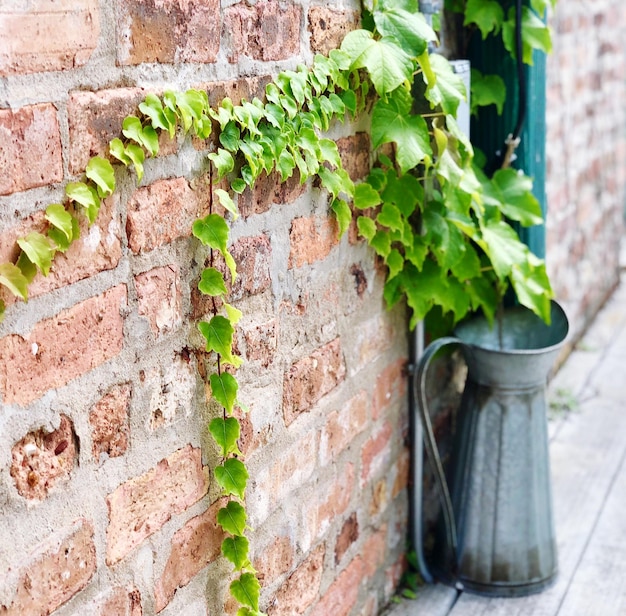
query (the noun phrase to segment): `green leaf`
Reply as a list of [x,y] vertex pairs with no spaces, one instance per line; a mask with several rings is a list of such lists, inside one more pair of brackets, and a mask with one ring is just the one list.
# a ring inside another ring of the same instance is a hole
[[144,147],[152,156],[157,156],[159,148],[158,141],[158,136],[155,130],[150,126],[143,127],[141,121],[136,116],[127,116],[124,120],[122,126],[122,132],[125,137],[133,141],[137,144]]
[[332,140],[328,139],[320,139],[318,143],[321,155],[321,160],[329,162],[333,165],[338,168],[342,166],[341,160],[337,146],[336,142]]
[[544,262],[528,251],[526,261],[513,266],[511,274],[511,281],[519,302],[530,309],[547,323],[550,323],[551,311],[551,305],[550,300],[553,295]]
[[143,177],[144,171],[143,164],[145,160],[145,154],[143,149],[138,145],[133,143],[129,143],[126,147],[125,152],[128,157],[132,162],[137,176],[137,182],[141,183]]
[[24,275],[19,267],[11,263],[0,263],[0,283],[4,286],[15,296],[20,298],[26,302],[28,298],[28,287],[29,281]]
[[332,171],[324,167],[319,167],[318,175],[324,187],[336,198],[340,193],[344,193],[350,197],[354,191],[354,185],[347,172],[342,168],[338,168]]
[[418,205],[421,205],[424,199],[424,190],[419,180],[410,174],[406,174],[400,177],[396,174],[395,170],[390,168],[386,175],[384,188],[382,190],[381,196],[384,201],[395,204],[400,210],[406,218],[410,217]]
[[219,136],[220,143],[228,150],[232,152],[236,152],[239,149],[241,136],[240,130],[236,123],[231,120],[225,126],[222,130]]
[[236,571],[239,571],[250,564],[248,559],[249,547],[249,540],[244,536],[237,535],[233,537],[228,537],[224,539],[221,549],[223,555],[233,564]]
[[[176,123],[172,121],[171,117],[166,115],[161,101],[159,97],[152,93],[149,93],[143,102],[139,104],[139,110],[150,118],[153,128],[165,130],[169,133],[170,138],[173,138],[175,133]],[[185,131],[186,133],[189,127],[185,127]]]
[[384,202],[382,207],[375,220],[381,225],[395,231],[402,231],[404,228],[404,220],[400,211],[396,206],[388,202]]
[[352,219],[352,213],[348,204],[344,200],[338,199],[334,199],[331,206],[331,210],[334,214],[339,224],[339,235],[342,236],[349,227]]
[[230,374],[226,372],[219,374],[214,373],[210,375],[210,384],[213,396],[226,410],[230,414],[232,414],[238,391],[238,384],[236,379]]
[[215,190],[215,193],[218,197],[220,204],[229,212],[233,215],[233,219],[236,220],[239,215],[238,210],[236,205],[227,191],[219,188]]
[[396,249],[392,249],[388,255],[385,261],[388,267],[389,271],[387,278],[387,280],[391,280],[404,269],[404,258],[400,252]]
[[64,235],[68,242],[71,242],[73,238],[74,220],[75,220],[69,212],[60,204],[51,204],[46,209],[45,216],[46,220]]
[[468,0],[465,9],[464,26],[475,24],[479,29],[484,41],[489,33],[493,32],[497,34],[502,26],[504,19],[504,11],[500,2],[496,0]]
[[413,71],[413,63],[410,56],[399,46],[395,39],[386,37],[376,40],[372,33],[366,30],[354,30],[345,37],[341,45],[341,50],[349,56],[352,69],[367,68],[376,91],[381,97],[391,92],[403,83],[411,80]]
[[48,276],[55,250],[51,243],[49,238],[42,234],[34,231],[29,233],[26,237],[17,239],[17,243],[26,254],[31,262],[37,266],[44,276]]
[[498,75],[484,75],[476,69],[471,68],[471,94],[470,98],[472,114],[476,114],[478,108],[488,106],[492,104],[496,105],[497,113],[502,114],[506,97],[506,87],[503,78]]
[[501,281],[511,273],[512,265],[522,263],[526,260],[527,250],[526,246],[522,243],[513,228],[503,221],[499,221],[490,223],[482,229],[482,240],[478,242],[488,256],[494,268],[496,274]]
[[[522,58],[524,63],[531,65],[533,64],[533,51],[535,49],[547,54],[551,52],[552,46],[550,31],[547,25],[529,8],[525,6],[522,9],[522,37],[523,45]],[[514,7],[510,8],[507,21],[503,25],[503,29],[502,36],[505,47],[514,58],[516,55],[515,32],[515,24],[516,20]]]
[[532,179],[513,169],[509,168],[499,170],[495,173],[491,181],[492,193],[498,199],[502,211],[508,218],[520,222],[524,227],[543,223],[541,207],[539,202],[532,193]]
[[281,175],[281,180],[284,182],[287,178],[291,177],[296,166],[295,160],[292,154],[288,150],[284,149],[280,154],[277,164],[277,168]]
[[361,210],[375,207],[381,203],[381,197],[377,190],[371,186],[368,182],[364,182],[355,186],[354,195],[354,205],[356,208]]
[[230,586],[231,594],[242,604],[248,606],[254,610],[258,610],[258,606],[260,591],[260,584],[255,575],[251,573],[245,573],[240,576],[240,578],[233,581]]
[[237,454],[241,453],[237,446],[237,441],[240,436],[240,425],[238,420],[234,417],[225,418],[214,418],[209,424],[209,430],[215,441],[222,451],[222,456],[225,457],[232,453]]
[[22,251],[19,256],[16,265],[18,267],[29,284],[31,283],[37,274],[37,268],[35,264],[30,260],[26,252]]
[[243,499],[249,475],[247,469],[241,461],[235,458],[228,458],[223,464],[215,467],[215,477],[218,483],[224,490],[228,494],[233,494]]
[[223,507],[217,512],[217,521],[224,531],[233,535],[243,535],[244,532],[247,526],[247,516],[245,508],[239,503],[237,501],[231,500]]
[[218,181],[234,169],[234,159],[230,152],[220,147],[217,152],[208,153],[208,158],[212,161],[216,168],[218,173]]
[[373,239],[376,233],[377,229],[375,222],[369,218],[365,216],[361,216],[357,218],[357,227],[360,235],[369,241]]
[[210,267],[204,269],[201,275],[201,279],[198,284],[198,288],[203,294],[215,297],[226,295],[227,291],[222,273],[214,268]]
[[429,164],[432,154],[427,124],[421,116],[410,114],[412,100],[409,93],[399,90],[394,95],[389,97],[387,101],[381,99],[377,101],[373,111],[371,133],[373,147],[378,147],[384,143],[394,142],[398,145],[396,159],[403,174],[423,162]]
[[444,113],[455,116],[460,102],[466,99],[466,91],[464,83],[461,77],[454,72],[450,64],[444,57],[439,54],[431,54],[429,57],[431,67],[436,76],[436,80],[434,85],[426,90],[425,96],[431,103],[433,107],[441,107]]
[[238,194],[242,194],[247,186],[246,182],[243,179],[239,178],[235,178],[231,183],[231,187],[234,192]]
[[198,328],[206,340],[206,350],[215,352],[224,357],[230,357],[232,350],[232,341],[234,330],[229,320],[220,315],[216,315],[208,322],[202,321],[198,324]]
[[227,222],[218,214],[210,214],[204,218],[196,220],[192,226],[192,234],[196,237],[204,244],[214,249],[218,250],[224,255],[227,251],[227,246],[229,235],[229,230]]
[[99,196],[102,198],[109,196],[114,192],[116,183],[115,182],[114,171],[110,162],[106,159],[97,156],[91,158],[87,165],[85,175],[97,185]]
[[237,275],[236,264],[231,254],[226,250],[223,254],[224,259],[227,266],[231,274],[231,282],[235,281]]
[[73,183],[67,183],[65,190],[66,194],[71,200],[75,201],[81,205],[86,209],[86,214],[90,224],[93,224],[98,214],[100,206],[100,199],[95,189],[82,182],[77,182]]
[[132,163],[131,159],[128,155],[125,148],[124,144],[120,139],[116,137],[109,144],[109,150],[110,154],[121,162],[126,166]]
[[421,13],[408,11],[396,6],[392,7],[383,6],[381,10],[374,11],[374,21],[379,32],[384,36],[392,37],[399,42],[401,48],[416,57],[422,54],[427,48],[428,42],[438,40],[436,35]]

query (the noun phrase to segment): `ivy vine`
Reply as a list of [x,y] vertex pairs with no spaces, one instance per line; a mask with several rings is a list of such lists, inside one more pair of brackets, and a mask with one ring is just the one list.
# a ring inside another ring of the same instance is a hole
[[[49,205],[44,213],[48,224],[45,234],[33,231],[17,241],[21,251],[15,263],[0,263],[0,283],[16,296],[27,301],[28,288],[38,271],[47,277],[57,253],[66,251],[79,236],[78,215],[85,215],[90,224],[96,220],[102,201],[116,190],[114,163],[133,169],[140,184],[146,159],[159,154],[159,133],[192,135],[206,140],[218,126],[217,147],[209,153],[212,183],[226,178],[230,190],[214,189],[225,216],[213,212],[193,223],[192,233],[208,250],[208,266],[202,271],[198,289],[211,300],[211,318],[197,325],[214,360],[208,379],[213,398],[223,410],[207,426],[220,452],[221,462],[214,470],[214,477],[228,498],[216,517],[226,535],[221,550],[237,572],[229,590],[240,605],[237,616],[259,616],[260,584],[250,560],[245,492],[249,475],[238,445],[242,428],[234,412],[245,407],[239,402],[236,372],[243,360],[233,352],[234,332],[242,313],[229,303],[225,275],[215,264],[220,254],[232,283],[238,275],[229,247],[230,222],[237,218],[237,195],[252,187],[261,174],[279,173],[283,182],[297,173],[302,184],[315,175],[331,196],[331,207],[343,235],[354,218],[359,232],[388,267],[384,295],[390,307],[404,298],[412,311],[411,326],[425,318],[456,322],[472,310],[482,310],[491,320],[508,285],[512,285],[520,302],[548,320],[551,291],[544,264],[519,239],[509,220],[529,225],[541,222],[540,206],[530,191],[531,179],[511,169],[501,169],[490,179],[477,167],[471,142],[458,127],[455,117],[459,103],[465,98],[464,85],[444,58],[427,52],[437,35],[418,11],[416,0],[379,0],[363,12],[363,28],[348,33],[341,46],[325,56],[317,54],[311,65],[281,72],[266,88],[265,99],[244,100],[237,106],[227,97],[212,109],[206,92],[194,90],[147,95],[135,114],[123,119],[121,136],[110,141],[107,157],[91,157],[82,180],[66,184],[66,203]],[[363,113],[372,101],[370,134],[377,161],[365,181],[355,185],[343,168],[335,141],[322,137],[332,124]],[[483,12],[471,12],[477,3],[467,0],[465,15],[481,29],[506,26],[494,17],[487,25]],[[533,5],[544,6],[547,0],[534,0]],[[6,308],[0,299],[0,318]]]

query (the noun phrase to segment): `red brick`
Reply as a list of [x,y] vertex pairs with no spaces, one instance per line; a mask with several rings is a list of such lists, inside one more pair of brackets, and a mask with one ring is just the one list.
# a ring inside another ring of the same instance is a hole
[[339,564],[343,556],[347,551],[359,538],[359,527],[356,513],[353,513],[344,523],[335,543],[335,563]]
[[16,581],[10,585],[15,588],[13,596],[8,603],[0,602],[0,612],[7,616],[46,616],[70,599],[87,585],[96,570],[96,551],[93,539],[94,532],[91,523],[82,518],[45,539],[24,561],[20,562],[17,556],[7,575],[3,576],[5,580]]
[[396,475],[392,489],[392,498],[397,498],[395,497],[408,487],[410,474],[410,455],[408,449],[405,449],[396,465]]
[[263,580],[265,586],[272,585],[281,576],[291,570],[294,562],[295,555],[291,540],[288,536],[279,536],[274,539],[271,544],[263,548],[254,560],[254,566]]
[[175,514],[181,513],[205,495],[208,487],[208,470],[202,466],[200,449],[188,445],[160,461],[155,468],[121,485],[106,498],[109,514],[109,524],[107,530],[107,540],[106,561],[110,566],[123,558],[145,539],[159,530]]
[[141,593],[135,588],[116,587],[111,590],[106,591],[102,593],[87,605],[82,606],[83,613],[95,616],[142,616],[143,613],[141,601]]
[[190,237],[193,222],[198,218],[208,213],[208,197],[199,191],[194,192],[183,177],[157,181],[146,187],[138,189],[129,201],[126,229],[130,248],[135,254],[148,252],[181,237]]
[[[91,156],[107,156],[109,142],[116,137],[122,137],[122,123],[125,116],[137,114],[139,103],[143,101],[147,92],[140,88],[118,88],[96,91],[76,91],[71,93],[68,102],[69,144],[69,171],[73,174],[83,172]],[[163,130],[159,136],[159,155],[166,155],[176,152],[176,142],[169,139],[169,134]]]
[[304,194],[307,189],[307,185],[300,182],[300,177],[297,172],[283,183],[279,174],[275,172],[267,176],[264,172],[257,180],[253,189],[247,188],[238,199],[238,209],[243,218],[247,218],[252,215],[267,212],[274,204],[290,204]]
[[113,388],[95,404],[89,414],[89,419],[92,441],[92,453],[96,462],[100,460],[102,453],[111,458],[123,455],[128,447],[130,427],[129,422],[129,409],[131,393],[131,384],[123,384]]
[[361,558],[357,556],[338,576],[325,593],[322,599],[314,608],[311,612],[309,616],[347,616],[356,604],[361,583],[365,576],[365,567]]
[[406,371],[406,359],[400,358],[385,368],[379,375],[376,380],[376,384],[373,397],[373,420],[377,420],[392,402],[405,398],[407,393],[408,379]]
[[328,7],[311,7],[308,12],[308,29],[311,34],[311,50],[315,53],[326,55],[333,49],[338,48],[347,33],[357,28],[360,22],[360,12],[351,10],[341,10]]
[[126,304],[126,286],[119,285],[96,297],[91,298],[59,313],[56,317],[39,322],[26,337],[10,335],[0,339],[0,387],[6,404],[16,403],[23,406],[40,397],[49,389],[61,387],[75,378],[92,370],[121,352],[123,344],[123,320],[119,310]]
[[135,277],[135,287],[137,292],[138,308],[139,314],[147,318],[154,334],[163,334],[174,330],[182,323],[180,278],[178,268],[175,264],[161,267],[154,268]]
[[[230,251],[237,265],[237,277],[234,284],[230,285],[229,301],[234,301],[248,295],[255,295],[263,292],[271,287],[271,278],[270,269],[272,261],[272,251],[269,238],[265,235],[258,236],[241,238],[230,247]],[[227,285],[230,281],[230,275],[226,275]]]
[[347,511],[352,495],[354,486],[355,472],[353,464],[349,463],[342,467],[335,467],[333,475],[333,482],[323,491],[317,494],[318,501],[309,503],[309,527],[314,538],[321,538],[327,531],[336,519]]
[[[29,288],[29,297],[35,297],[94,275],[97,273],[115,268],[121,257],[121,228],[118,209],[119,196],[115,195],[103,201],[97,220],[93,225],[89,226],[86,217],[79,215],[80,238],[72,243],[66,253],[57,253],[48,276],[37,275]],[[20,252],[16,240],[32,231],[46,232],[47,224],[44,218],[44,212],[40,211],[0,234],[0,262],[15,261]],[[0,291],[0,295],[8,305],[14,302],[7,294]]]
[[118,0],[116,4],[117,30],[117,60],[119,65],[134,65],[142,63],[163,63],[171,64],[184,62],[207,63],[215,62],[219,51],[221,23],[220,14],[220,4],[218,0],[203,0],[199,2],[180,2],[172,0]]
[[163,573],[155,588],[155,606],[156,612],[162,611],[175,595],[177,589],[186,585],[205,567],[220,555],[222,542],[225,536],[223,531],[216,521],[217,512],[225,503],[221,500],[213,504],[203,513],[191,519],[179,530],[175,533],[172,542],[172,549]]
[[363,545],[360,551],[363,561],[365,575],[369,578],[373,577],[378,569],[384,565],[387,551],[387,526],[384,525],[369,536]]
[[[62,152],[57,111],[54,105],[48,103],[23,107],[14,111],[9,109],[0,109],[0,170],[0,195],[5,195],[61,181],[63,177]],[[0,24],[2,18],[0,13]]]
[[224,15],[224,32],[230,36],[231,46],[229,57],[229,62],[237,62],[241,54],[254,59],[263,61],[284,60],[300,53],[300,25],[302,18],[302,8],[296,5],[288,4],[282,5],[273,0],[262,0],[252,6],[242,2],[227,8]]
[[325,547],[322,543],[307,558],[289,577],[277,592],[271,607],[268,611],[268,616],[294,616],[298,614],[303,614],[318,596],[323,570],[323,564],[325,553]]
[[359,132],[357,134],[337,140],[337,145],[344,169],[348,172],[352,180],[356,181],[363,178],[368,175],[371,167],[370,160],[371,144],[369,134],[365,132]]
[[344,380],[346,371],[340,339],[338,338],[316,350],[309,356],[295,363],[285,375],[283,393],[283,413],[285,422],[288,426],[302,413],[308,411],[314,404],[340,384]]
[[97,0],[36,0],[28,3],[14,4],[0,13],[0,76],[47,71],[55,71],[75,68],[86,63],[97,46],[100,29],[99,5]]
[[314,217],[302,217],[293,220],[290,232],[290,243],[289,268],[300,267],[305,264],[310,264],[327,257],[330,252],[339,242],[337,221],[333,218],[322,218]]
[[378,516],[387,508],[388,502],[388,487],[386,479],[384,478],[375,482],[372,487],[372,493],[368,511],[370,518],[374,518]]
[[265,323],[260,324],[244,330],[244,335],[246,343],[246,355],[247,361],[252,362],[258,361],[262,367],[266,368],[273,363],[277,347],[277,320],[273,319]]
[[355,373],[365,368],[372,366],[377,358],[394,346],[394,332],[387,313],[380,313],[373,318],[363,321],[355,334],[356,334],[355,349],[357,353],[357,360],[352,370]]
[[391,440],[393,432],[391,424],[387,421],[365,444],[362,449],[362,460],[361,485],[379,473],[389,460],[391,453]]
[[338,411],[334,411],[328,414],[325,425],[322,431],[320,443],[320,459],[322,464],[326,464],[335,460],[366,427],[369,404],[368,393],[362,390],[346,403],[345,407]]
[[12,447],[12,462],[10,472],[15,482],[18,492],[27,499],[35,499],[42,500],[47,496],[50,489],[58,482],[68,479],[77,461],[78,454],[76,445],[77,441],[72,422],[67,416],[61,415],[60,425],[58,429],[51,431],[47,431],[43,428],[29,433]]

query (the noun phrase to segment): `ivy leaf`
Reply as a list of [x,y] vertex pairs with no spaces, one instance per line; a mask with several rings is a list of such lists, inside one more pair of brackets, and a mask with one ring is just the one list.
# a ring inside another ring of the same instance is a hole
[[436,77],[435,83],[425,91],[425,96],[431,103],[433,107],[441,107],[445,115],[450,115],[455,116],[460,102],[466,99],[466,91],[464,83],[461,77],[454,72],[450,64],[444,57],[439,54],[431,54],[429,57],[430,65]]
[[124,144],[120,139],[116,137],[109,144],[109,151],[112,156],[121,162],[126,166],[132,163],[131,159],[128,155],[125,148]]
[[518,235],[511,226],[502,221],[490,222],[482,228],[482,240],[478,241],[480,245],[487,254],[494,268],[496,274],[500,280],[504,280],[511,272],[513,265],[522,263],[526,260],[528,248],[520,241]]
[[243,499],[249,475],[247,469],[241,461],[235,458],[229,458],[222,464],[215,468],[215,476],[218,483],[224,490],[228,494],[233,494]]
[[551,311],[550,299],[553,295],[544,262],[528,251],[526,261],[514,265],[511,272],[511,281],[519,302],[530,309],[547,323],[550,323]]
[[229,269],[231,276],[231,282],[235,281],[237,275],[236,266],[234,259],[230,253],[226,250],[223,254],[224,259],[226,264]]
[[404,222],[400,210],[393,204],[388,202],[384,202],[381,210],[377,216],[376,221],[381,225],[395,231],[402,231],[404,228]]
[[281,179],[283,182],[287,179],[293,175],[293,172],[296,166],[295,160],[292,154],[287,150],[285,149],[281,151],[277,164],[277,168],[281,175]]
[[[552,45],[550,31],[547,25],[529,8],[525,6],[522,9],[522,33],[523,49],[522,54],[523,62],[530,65],[533,65],[533,50],[536,49],[548,54],[552,51]],[[503,29],[502,36],[505,48],[515,57],[516,55],[515,32],[515,24],[516,20],[514,7],[510,8],[507,21],[503,25]]]
[[387,278],[387,280],[391,280],[403,270],[404,266],[404,258],[398,250],[394,248],[390,252],[387,257],[385,261],[388,267],[389,271]]
[[19,256],[16,265],[20,270],[27,281],[29,285],[37,274],[37,268],[35,264],[30,260],[26,252],[22,251]]
[[342,192],[350,196],[354,193],[354,185],[347,172],[342,168],[338,168],[332,171],[324,167],[319,167],[318,175],[323,185],[335,198]]
[[48,276],[55,250],[48,237],[40,233],[32,231],[26,237],[17,239],[17,243],[26,254],[31,262],[37,266],[44,276]]
[[397,162],[402,172],[405,173],[423,162],[429,163],[432,156],[428,127],[424,119],[420,116],[410,114],[411,104],[410,94],[398,89],[387,101],[381,99],[377,101],[373,111],[371,128],[372,142],[373,147],[378,147],[384,143],[393,142],[397,143]]
[[210,374],[210,385],[214,398],[226,409],[229,414],[232,414],[238,391],[238,384],[236,379],[230,373],[224,372],[221,374]]
[[424,199],[424,190],[419,180],[411,174],[405,174],[399,177],[394,170],[390,168],[385,177],[385,184],[381,194],[382,199],[386,202],[390,202],[394,204],[399,208],[403,215],[407,218],[415,211],[416,207],[422,203]]
[[45,216],[46,220],[63,234],[68,242],[71,242],[73,238],[73,221],[75,220],[69,212],[60,204],[51,204],[46,209]]
[[226,295],[227,291],[222,273],[214,268],[210,267],[204,269],[201,275],[201,279],[198,284],[198,288],[203,294],[215,297]]
[[355,186],[354,195],[354,206],[358,209],[362,210],[375,207],[381,203],[381,197],[377,190],[366,181]]
[[350,32],[344,39],[341,45],[341,51],[345,52],[351,60],[351,69],[367,68],[376,91],[381,97],[391,92],[404,82],[411,80],[413,71],[413,63],[410,56],[400,47],[395,39],[388,37],[384,37],[378,40],[374,38],[373,33],[363,29]]
[[[173,138],[175,134],[176,123],[171,121],[170,117],[166,116],[162,103],[159,97],[152,93],[148,93],[143,102],[139,104],[139,110],[151,119],[152,126],[156,129],[160,129],[168,131],[170,138]],[[189,131],[187,125],[185,128],[185,132]]]
[[231,187],[234,192],[238,194],[242,194],[247,186],[246,182],[243,179],[239,178],[235,178],[231,183]]
[[227,251],[227,245],[229,234],[229,230],[227,222],[219,214],[210,214],[204,218],[196,220],[192,226],[192,234],[196,237],[204,244],[214,249],[218,250],[224,255]]
[[497,34],[502,26],[504,19],[504,11],[500,3],[496,0],[468,0],[465,9],[465,15],[464,26],[475,24],[481,32],[482,38],[484,41],[490,32]]
[[82,182],[77,182],[73,183],[67,183],[65,190],[66,194],[71,200],[75,201],[81,205],[86,209],[86,214],[90,224],[93,224],[98,214],[100,206],[100,199],[95,189]]
[[212,152],[207,155],[210,160],[212,161],[216,168],[218,173],[218,180],[222,179],[225,175],[234,169],[234,160],[230,152],[220,147],[217,152]]
[[237,501],[231,500],[222,508],[217,512],[217,521],[224,531],[233,535],[243,535],[247,525],[246,523],[247,517],[245,508],[239,503]]
[[472,114],[476,115],[478,108],[488,106],[492,104],[496,105],[497,113],[501,116],[506,96],[506,87],[502,78],[498,75],[484,75],[476,69],[471,68],[471,94],[470,98]]
[[508,218],[520,222],[524,227],[543,223],[541,205],[532,193],[532,179],[520,173],[510,168],[498,170],[494,175],[491,182],[493,192],[497,197],[502,211]]
[[369,218],[365,216],[361,216],[357,218],[357,227],[360,234],[362,236],[370,242],[372,241],[376,233],[377,229],[375,222]]
[[106,159],[97,156],[91,158],[88,163],[85,172],[86,176],[90,179],[97,185],[99,196],[103,198],[112,194],[115,189],[115,180],[113,167],[110,162]]
[[341,160],[337,146],[336,142],[332,140],[328,139],[320,139],[318,144],[319,146],[322,161],[326,161],[338,168],[342,166]]
[[241,454],[237,446],[237,441],[240,436],[240,425],[238,420],[234,417],[227,418],[214,418],[209,424],[209,430],[215,441],[222,451],[222,456],[224,457],[232,453]]
[[143,164],[145,160],[145,154],[143,149],[138,145],[133,143],[129,143],[125,148],[125,152],[128,157],[132,162],[137,176],[137,180],[140,184],[143,178],[144,170]]
[[417,12],[411,12],[397,6],[391,7],[383,6],[381,10],[374,11],[374,21],[379,32],[384,36],[392,37],[400,43],[401,48],[409,52],[415,57],[421,55],[427,48],[428,42],[437,40],[437,36],[433,30],[427,23],[423,15]]
[[137,144],[144,147],[152,156],[156,156],[159,150],[158,139],[158,135],[152,126],[143,127],[141,121],[136,116],[127,116],[122,123],[122,132],[125,137],[133,141]]
[[248,552],[249,554],[249,540],[244,536],[237,535],[233,537],[228,537],[223,541],[221,549],[223,555],[233,564],[236,571],[240,571],[243,568],[249,566]]
[[230,593],[242,604],[248,606],[254,610],[258,610],[258,606],[260,591],[260,584],[255,575],[251,573],[243,573],[240,578],[233,581],[230,586]]
[[224,357],[230,357],[232,348],[232,341],[234,330],[229,320],[220,315],[216,315],[208,322],[202,321],[198,324],[198,328],[206,340],[206,350],[215,352]]
[[228,192],[222,189],[217,188],[215,192],[218,197],[220,204],[229,212],[233,215],[233,219],[236,220],[239,216],[237,207]]
[[334,199],[331,206],[331,210],[334,214],[339,224],[339,232],[340,238],[349,227],[352,219],[352,213],[348,204],[344,200],[338,199]]
[[236,152],[240,145],[241,132],[239,128],[235,122],[231,120],[223,128],[219,136],[220,143],[228,150],[232,152]]
[[0,263],[0,283],[4,286],[14,295],[25,301],[28,299],[28,280],[24,275],[19,267],[11,263]]

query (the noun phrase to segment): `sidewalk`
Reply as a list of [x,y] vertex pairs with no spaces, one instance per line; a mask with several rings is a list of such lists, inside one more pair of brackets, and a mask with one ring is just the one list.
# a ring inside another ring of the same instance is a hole
[[559,560],[559,575],[555,584],[540,594],[516,599],[485,598],[438,585],[423,587],[416,600],[405,600],[386,611],[385,616],[616,616],[626,614],[626,426],[626,279],[623,274],[621,284],[550,384],[548,397],[550,402],[549,432],[555,521]]

